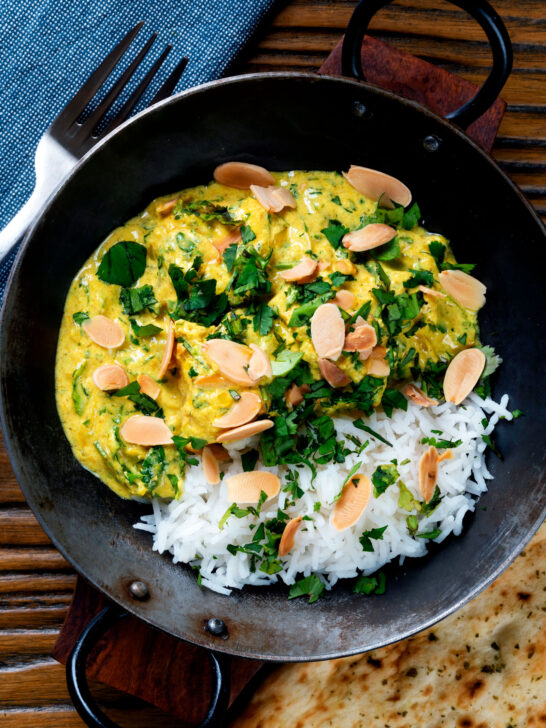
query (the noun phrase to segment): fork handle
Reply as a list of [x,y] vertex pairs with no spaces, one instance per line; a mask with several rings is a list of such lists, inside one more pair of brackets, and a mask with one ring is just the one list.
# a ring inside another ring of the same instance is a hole
[[0,261],[6,257],[21,240],[32,223],[37,216],[48,195],[40,194],[36,186],[31,196],[19,211],[0,233]]

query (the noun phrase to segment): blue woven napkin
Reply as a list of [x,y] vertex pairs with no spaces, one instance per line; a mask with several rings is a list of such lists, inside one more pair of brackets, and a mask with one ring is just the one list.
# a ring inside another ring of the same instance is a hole
[[[176,89],[181,90],[223,76],[245,45],[269,14],[277,0],[27,0],[3,0],[0,24],[0,229],[4,227],[30,195],[34,185],[34,153],[40,136],[93,70],[132,26],[142,19],[146,22],[126,57],[131,59],[153,30],[160,34],[144,65],[133,81],[132,89],[168,42],[173,48],[159,75],[140,102],[138,109],[142,109],[149,103],[160,84],[184,55],[191,59]],[[14,258],[13,254],[0,265],[0,301]]]

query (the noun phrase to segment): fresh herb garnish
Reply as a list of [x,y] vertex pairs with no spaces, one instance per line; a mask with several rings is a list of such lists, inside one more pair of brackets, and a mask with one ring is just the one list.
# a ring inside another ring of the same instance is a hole
[[141,325],[134,319],[131,318],[130,321],[131,328],[135,335],[142,338],[143,338],[152,336],[163,330],[161,328],[153,324]]
[[381,465],[377,467],[372,476],[372,480],[374,487],[374,496],[378,497],[387,490],[388,487],[394,484],[399,477],[398,470],[394,464],[388,463],[390,464]]
[[97,277],[106,283],[115,284],[125,287],[129,287],[142,276],[146,267],[146,247],[138,243],[131,241],[122,241],[113,245],[104,255],[97,271]]
[[388,527],[386,524],[385,526],[371,529],[363,532],[359,539],[362,549],[366,552],[373,552],[374,548],[371,539],[378,540],[383,540],[383,534]]
[[258,450],[252,449],[242,454],[241,459],[243,470],[245,472],[249,472],[254,470],[259,457]]
[[362,430],[366,432],[385,444],[386,444],[392,447],[392,443],[390,442],[381,435],[372,429],[372,428],[365,424],[361,418],[357,418],[359,419],[354,420],[353,425],[357,428]]
[[147,415],[153,415],[159,417],[163,417],[163,411],[155,400],[142,392],[137,381],[135,381],[111,394],[117,397],[126,396],[134,405],[137,410],[142,412]]
[[379,571],[376,576],[368,576],[362,575],[358,578],[353,587],[353,593],[369,595],[374,594],[381,595],[385,593],[386,589],[386,578],[383,571]]
[[152,286],[147,284],[138,288],[122,288],[119,299],[124,314],[129,315],[134,315],[146,309],[153,310],[157,303]]
[[266,336],[271,330],[273,326],[273,322],[276,315],[276,312],[264,302],[260,302],[255,305],[255,309],[252,321],[254,330],[262,336]]
[[349,228],[345,227],[342,223],[336,220],[329,220],[329,223],[328,227],[322,229],[321,232],[328,240],[334,249],[340,248],[342,237],[349,232]]
[[453,448],[459,447],[462,443],[462,440],[451,441],[444,439],[437,439],[431,436],[432,437],[423,437],[421,440],[421,444],[429,444],[429,445],[440,449]]
[[416,537],[426,539],[436,539],[441,533],[441,529],[437,528],[436,528],[432,530],[431,531],[419,534],[416,534]]
[[87,312],[83,311],[78,311],[80,312],[75,312],[73,315],[73,320],[74,320],[76,324],[81,325],[82,323],[90,318]]
[[325,586],[324,582],[315,574],[310,574],[309,576],[295,582],[290,588],[288,599],[296,598],[302,596],[309,596],[309,603],[312,603],[316,601],[322,596]]

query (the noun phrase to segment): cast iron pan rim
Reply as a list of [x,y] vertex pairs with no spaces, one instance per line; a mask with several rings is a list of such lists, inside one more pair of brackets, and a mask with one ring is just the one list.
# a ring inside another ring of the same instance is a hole
[[[404,98],[371,84],[338,76],[305,72],[267,72],[230,77],[207,83],[179,93],[141,112],[127,121],[100,142],[81,159],[65,179],[51,195],[42,212],[25,237],[10,273],[0,315],[0,331],[1,333],[7,300],[11,292],[12,282],[41,217],[47,213],[52,201],[62,192],[89,157],[116,135],[145,115],[153,114],[156,109],[165,105],[178,103],[187,96],[203,93],[214,87],[259,80],[276,79],[300,79],[315,82],[323,81],[350,84],[358,88],[363,87],[372,92],[418,111],[424,116],[444,126],[449,133],[455,133],[484,158],[504,180],[523,203],[535,221],[542,227],[540,219],[528,201],[513,181],[509,179],[493,158],[456,126],[418,103]],[[543,513],[534,523],[525,536],[487,578],[480,580],[469,593],[418,627],[406,630],[395,636],[395,641],[407,638],[427,629],[448,616],[475,597],[493,581],[515,558],[539,528],[546,515],[546,505]],[[293,655],[282,655],[246,654],[240,650],[232,651],[228,641],[212,641],[204,631],[202,638],[176,635],[179,639],[221,653],[265,661],[290,662],[316,661],[356,655],[362,652],[362,647],[358,646],[338,652],[297,657]],[[38,521],[55,546],[79,574],[80,569],[64,546],[51,531],[44,518],[39,505],[27,495],[23,477],[7,425],[7,414],[3,397],[0,397],[0,421],[5,438],[6,448],[17,479],[26,498]],[[170,633],[140,610],[141,605],[128,599],[123,605],[124,609],[157,629]],[[108,592],[108,588],[83,574],[86,579],[110,600],[118,604]],[[393,643],[392,639],[385,639],[367,646],[367,652]],[[4,336],[0,333],[0,361],[7,344]]]

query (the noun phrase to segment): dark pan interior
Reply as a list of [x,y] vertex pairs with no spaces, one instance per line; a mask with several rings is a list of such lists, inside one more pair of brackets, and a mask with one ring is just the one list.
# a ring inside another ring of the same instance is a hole
[[[184,639],[238,655],[277,660],[319,659],[364,651],[402,638],[435,622],[476,594],[510,562],[542,520],[545,482],[545,417],[544,376],[546,315],[543,300],[546,261],[543,230],[527,203],[489,158],[452,127],[412,103],[360,83],[305,74],[266,74],[225,81],[184,94],[134,119],[98,148],[81,164],[48,205],[21,255],[4,305],[1,341],[1,377],[4,431],[16,473],[29,502],[52,539],[74,566],[109,596],[140,617]],[[76,463],[61,428],[54,401],[54,364],[58,329],[68,285],[82,263],[109,231],[139,211],[155,196],[209,180],[216,164],[233,159],[258,162],[272,169],[346,169],[351,162],[377,168],[401,178],[411,188],[429,228],[452,239],[458,260],[477,263],[476,275],[488,285],[487,305],[481,316],[483,341],[492,343],[505,360],[495,384],[496,393],[510,392],[512,405],[526,412],[516,423],[500,423],[496,439],[505,461],[489,460],[496,479],[473,516],[467,518],[464,536],[448,539],[432,556],[391,569],[385,597],[353,596],[349,584],[341,584],[311,607],[302,599],[288,601],[286,588],[246,589],[228,598],[199,588],[192,572],[151,551],[151,537],[132,528],[143,507],[118,498]],[[142,604],[130,599],[126,585],[136,577],[148,583],[152,597]],[[221,617],[229,627],[229,640],[216,639],[202,629],[209,617]],[[440,141],[437,152],[426,151],[422,140],[433,133]]]

